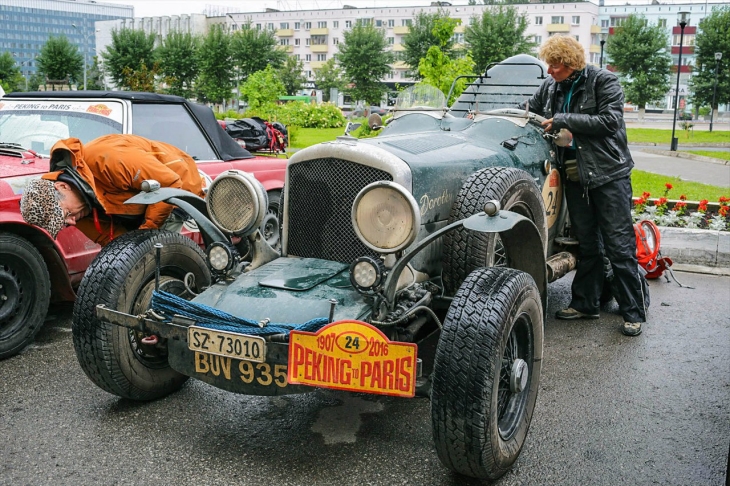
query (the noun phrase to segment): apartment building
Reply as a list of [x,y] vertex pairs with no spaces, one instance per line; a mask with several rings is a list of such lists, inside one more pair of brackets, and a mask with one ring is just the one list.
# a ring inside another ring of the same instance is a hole
[[[414,81],[407,75],[408,67],[399,58],[398,53],[405,51],[403,40],[418,12],[434,13],[441,9],[447,11],[451,17],[462,21],[455,31],[455,41],[456,45],[464,43],[464,32],[472,17],[480,17],[487,7],[483,5],[467,6],[431,6],[413,7],[349,8],[325,10],[295,11],[278,11],[270,9],[264,12],[229,14],[225,16],[209,19],[209,23],[219,23],[232,32],[250,23],[251,28],[269,30],[274,32],[281,46],[291,55],[302,61],[304,73],[309,81],[309,86],[314,86],[314,72],[339,51],[337,45],[344,39],[344,32],[358,23],[368,23],[384,30],[387,42],[397,57],[391,71],[383,81],[390,86],[409,84]],[[532,36],[538,43],[548,36],[557,33],[573,35],[585,46],[590,62],[598,64],[599,40],[599,6],[589,2],[555,4],[531,4],[517,5],[518,10],[525,13],[530,21],[526,34]]]
[[[646,18],[650,25],[658,25],[666,29],[670,39],[672,62],[674,68],[672,82],[672,87],[666,96],[664,104],[659,104],[656,108],[670,108],[674,106],[674,99],[676,88],[676,69],[679,62],[680,40],[682,44],[682,54],[679,78],[679,87],[680,103],[688,94],[689,80],[696,62],[695,47],[695,40],[700,20],[711,14],[714,10],[726,5],[725,1],[720,3],[688,4],[667,4],[653,3],[649,5],[635,5],[605,6],[601,7],[599,19],[602,32],[612,35],[617,27],[631,15],[640,15]],[[684,14],[686,21],[683,36],[679,21],[680,14]]]

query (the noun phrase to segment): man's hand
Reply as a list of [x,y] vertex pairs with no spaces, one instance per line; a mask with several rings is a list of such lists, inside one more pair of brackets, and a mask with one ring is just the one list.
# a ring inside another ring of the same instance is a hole
[[541,124],[544,128],[546,132],[550,132],[552,129],[553,121],[553,117],[542,122]]

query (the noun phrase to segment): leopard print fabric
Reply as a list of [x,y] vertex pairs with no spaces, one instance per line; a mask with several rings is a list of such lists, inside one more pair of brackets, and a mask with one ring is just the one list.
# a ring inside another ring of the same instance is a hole
[[49,232],[54,239],[57,235],[65,226],[63,210],[59,204],[58,199],[59,195],[54,186],[54,181],[42,179],[35,179],[28,183],[21,198],[20,205],[21,214],[23,218],[27,223],[38,226]]

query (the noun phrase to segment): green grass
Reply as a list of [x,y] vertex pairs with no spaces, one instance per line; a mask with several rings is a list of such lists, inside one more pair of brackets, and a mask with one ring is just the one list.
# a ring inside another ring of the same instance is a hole
[[633,195],[639,197],[644,192],[649,192],[652,198],[663,197],[666,189],[665,183],[669,182],[673,187],[666,196],[670,199],[679,199],[681,195],[685,195],[689,201],[697,201],[705,199],[711,202],[717,202],[720,196],[730,196],[730,188],[715,186],[699,183],[680,180],[678,177],[666,176],[642,171],[634,169],[632,172],[632,179]]
[[724,160],[730,161],[730,151],[717,151],[695,150],[682,151],[694,154]]
[[[321,142],[333,140],[338,136],[344,134],[344,128],[319,129],[307,128],[297,128],[296,138],[291,145],[295,148],[304,148]],[[628,138],[631,143],[658,143],[670,145],[671,140],[671,130],[627,128]],[[701,131],[693,132],[687,139],[685,132],[678,128],[675,134],[679,139],[680,143],[689,141],[695,143],[730,143],[730,131]],[[703,155],[713,156],[727,160],[727,152],[713,152],[708,154],[694,151],[689,151]],[[715,154],[725,154],[720,156]]]
[[290,147],[299,149],[308,147],[322,142],[334,140],[337,136],[344,135],[344,127],[340,128],[327,128],[323,129],[309,128],[295,128],[296,134]]
[[[682,130],[678,123],[675,131],[675,135],[678,139],[680,144],[683,142],[688,143],[730,143],[730,131],[688,131]],[[629,143],[656,143],[670,145],[672,130],[660,129],[627,128],[627,135]]]

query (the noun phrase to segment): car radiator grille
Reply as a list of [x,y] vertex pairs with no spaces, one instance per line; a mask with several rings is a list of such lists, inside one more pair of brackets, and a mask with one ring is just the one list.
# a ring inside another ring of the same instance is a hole
[[364,245],[356,235],[351,222],[351,209],[356,196],[362,188],[373,182],[384,180],[392,181],[392,176],[385,171],[344,160],[331,158],[323,158],[290,165],[288,191],[288,236],[287,253],[295,256],[326,259],[346,263],[350,263],[358,257],[367,255],[376,256],[375,252]]

